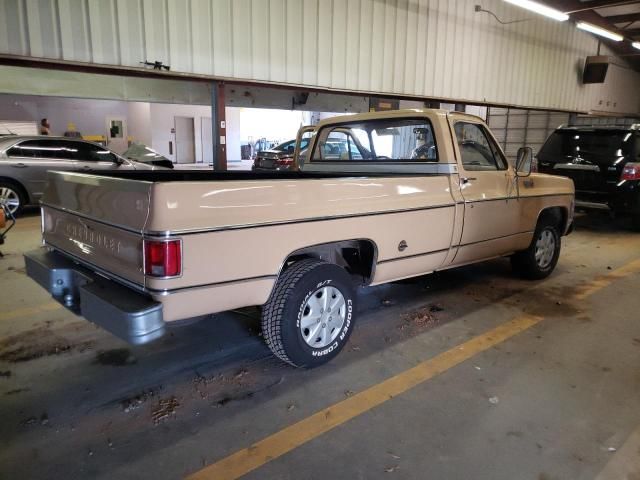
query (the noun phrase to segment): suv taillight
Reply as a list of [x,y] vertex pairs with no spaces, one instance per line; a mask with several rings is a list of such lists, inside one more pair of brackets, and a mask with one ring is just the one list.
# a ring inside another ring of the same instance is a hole
[[625,165],[622,172],[620,180],[640,180],[640,163],[636,163],[630,162]]
[[151,240],[145,239],[143,244],[145,271],[145,275],[156,277],[173,277],[181,275],[182,269],[182,246],[180,240]]

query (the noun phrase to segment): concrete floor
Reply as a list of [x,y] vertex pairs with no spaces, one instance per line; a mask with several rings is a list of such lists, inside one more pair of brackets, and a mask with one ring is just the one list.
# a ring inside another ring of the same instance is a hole
[[[36,211],[21,219],[8,239],[0,266],[0,478],[179,478],[198,471],[289,426],[476,337],[523,314],[537,316],[539,323],[393,398],[320,435],[298,441],[290,451],[248,473],[245,478],[329,478],[536,479],[640,479],[640,294],[640,262],[619,270],[640,257],[640,236],[605,218],[579,218],[577,231],[565,240],[559,266],[548,280],[530,283],[513,277],[506,259],[361,291],[359,324],[346,349],[330,365],[311,371],[297,371],[272,359],[258,334],[257,309],[247,309],[185,323],[159,342],[145,347],[131,347],[52,303],[48,295],[25,276],[20,253],[39,245],[39,218]],[[200,478],[214,478],[206,468]]]

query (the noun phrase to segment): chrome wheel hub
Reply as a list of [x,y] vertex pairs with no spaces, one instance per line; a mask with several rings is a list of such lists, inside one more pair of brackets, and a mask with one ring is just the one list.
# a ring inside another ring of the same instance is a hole
[[344,325],[346,316],[346,304],[344,296],[337,288],[330,286],[326,286],[318,289],[308,298],[303,307],[300,322],[300,332],[306,343],[313,348],[321,348],[325,347],[335,340],[341,331]]
[[536,242],[535,249],[535,259],[538,266],[542,269],[547,268],[551,263],[555,253],[556,245],[556,241],[555,237],[551,231],[545,229],[540,234]]
[[15,214],[18,209],[20,205],[20,200],[17,192],[10,188],[6,187],[0,187],[0,205],[4,205],[8,209],[11,214]]

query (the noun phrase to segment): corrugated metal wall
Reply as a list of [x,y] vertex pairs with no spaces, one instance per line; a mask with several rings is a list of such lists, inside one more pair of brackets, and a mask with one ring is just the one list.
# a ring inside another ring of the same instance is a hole
[[474,0],[0,0],[0,53],[138,67],[141,60],[162,61],[176,71],[246,79],[390,94],[400,94],[545,108],[587,111],[591,109],[633,113],[640,110],[639,74],[614,65],[604,86],[579,84],[579,71],[585,56],[596,52],[597,40],[568,23],[557,23],[524,11],[499,0],[483,0],[482,6],[506,20],[531,18],[527,21],[503,26],[487,14],[474,12]]
[[534,154],[537,154],[549,135],[560,125],[569,123],[569,114],[560,112],[547,112],[516,109],[494,108],[489,109],[487,120],[492,132],[502,147],[510,161],[514,161],[520,147],[527,146],[533,149]]

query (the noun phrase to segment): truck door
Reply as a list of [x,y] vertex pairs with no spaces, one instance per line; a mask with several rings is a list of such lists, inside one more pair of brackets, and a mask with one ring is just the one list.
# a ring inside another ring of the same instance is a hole
[[299,129],[296,138],[294,153],[293,169],[298,171],[305,162],[308,156],[308,148],[311,142],[311,139],[315,132],[315,126],[304,126]]
[[456,145],[460,172],[460,188],[464,201],[464,216],[463,229],[459,248],[453,263],[464,263],[495,256],[509,252],[512,239],[519,224],[520,207],[517,194],[514,174],[502,152],[484,124],[469,117],[451,115],[450,120]]

